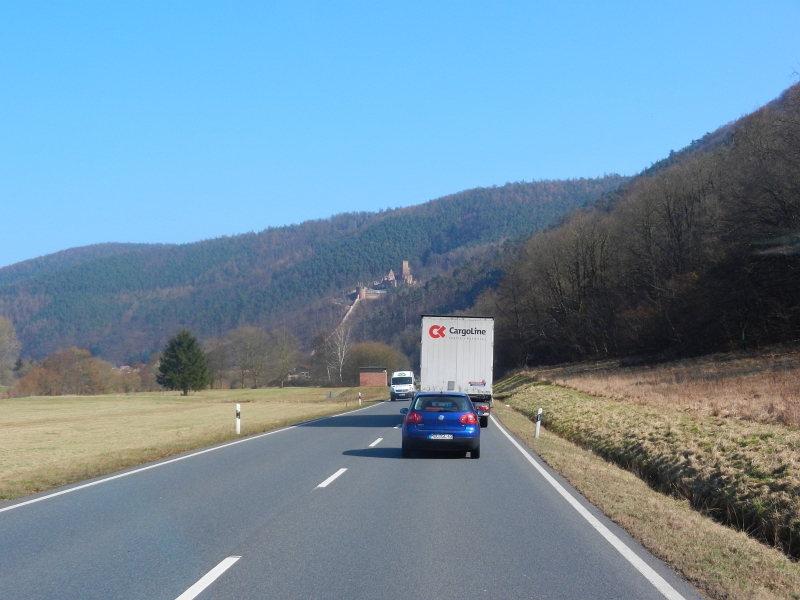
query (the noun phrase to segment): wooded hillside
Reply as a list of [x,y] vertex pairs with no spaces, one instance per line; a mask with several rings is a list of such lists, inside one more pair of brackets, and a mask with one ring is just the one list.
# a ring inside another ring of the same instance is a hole
[[[186,327],[201,338],[218,336],[245,323],[271,329],[286,323],[308,346],[319,330],[334,326],[344,311],[331,301],[361,280],[371,281],[408,259],[415,271],[445,274],[457,266],[463,250],[526,236],[555,222],[572,208],[589,203],[618,187],[626,178],[609,176],[598,179],[520,183],[466,191],[408,208],[370,213],[348,213],[322,220],[178,246],[147,247],[77,262],[56,269],[28,270],[24,276],[7,278],[0,286],[0,314],[12,318],[23,345],[22,356],[39,358],[71,346],[88,348],[96,355],[116,363],[145,359],[179,329]],[[0,272],[20,272],[15,265]]]
[[111,243],[104,243],[68,249],[44,256],[23,261],[0,269],[0,285],[32,278],[38,275],[64,269],[81,263],[108,256],[160,246],[155,244]]
[[709,136],[715,143],[697,143],[644,173],[592,207],[573,212],[560,227],[533,237],[504,260],[502,281],[496,291],[486,292],[475,308],[497,316],[499,366],[508,367],[610,356],[649,355],[688,355],[800,339],[800,83],[787,90],[778,100]]

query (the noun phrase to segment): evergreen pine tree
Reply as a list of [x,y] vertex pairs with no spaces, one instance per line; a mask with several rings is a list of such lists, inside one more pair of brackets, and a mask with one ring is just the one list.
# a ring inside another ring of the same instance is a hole
[[189,390],[197,391],[207,388],[211,381],[211,375],[208,369],[206,356],[200,347],[195,337],[187,330],[181,330],[178,334],[167,341],[158,369],[157,380],[159,384],[172,390],[182,389],[184,396],[188,395]]

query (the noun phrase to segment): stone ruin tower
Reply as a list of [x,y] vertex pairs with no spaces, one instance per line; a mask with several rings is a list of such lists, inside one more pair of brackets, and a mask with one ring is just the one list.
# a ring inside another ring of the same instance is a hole
[[410,285],[413,283],[413,279],[409,265],[409,261],[406,260],[402,262],[401,276],[404,284]]

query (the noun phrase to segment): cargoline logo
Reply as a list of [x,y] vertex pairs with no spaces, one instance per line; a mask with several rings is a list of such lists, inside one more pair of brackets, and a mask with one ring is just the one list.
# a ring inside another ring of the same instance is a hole
[[464,337],[469,336],[485,336],[487,332],[486,330],[474,328],[464,328],[450,327],[448,331],[444,326],[436,325],[432,325],[429,329],[429,336],[435,339],[446,338],[446,330],[452,335]]
[[436,339],[445,337],[445,326],[434,325],[429,328],[429,336]]
[[468,382],[469,386],[476,387],[485,387],[486,383],[485,379],[481,381],[471,382],[473,381]]
[[452,327],[449,329],[449,333],[456,335],[465,336],[486,336],[486,330],[474,328],[463,329]]

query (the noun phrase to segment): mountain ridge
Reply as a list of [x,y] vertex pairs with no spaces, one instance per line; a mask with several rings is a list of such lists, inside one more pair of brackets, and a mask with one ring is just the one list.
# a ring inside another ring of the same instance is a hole
[[59,270],[98,258],[160,246],[168,246],[169,244],[126,243],[107,242],[71,248],[11,264],[0,268],[0,285],[24,279],[29,279],[39,274]]
[[23,343],[23,355],[37,359],[68,346],[88,347],[96,355],[120,363],[158,350],[168,336],[181,327],[188,327],[202,337],[218,336],[244,323],[271,328],[293,315],[307,345],[316,333],[305,329],[331,327],[341,317],[327,301],[360,280],[368,280],[399,266],[402,260],[410,260],[413,268],[421,269],[463,249],[523,237],[550,224],[572,208],[588,203],[613,190],[628,179],[615,174],[601,178],[523,182],[464,191],[414,206],[371,213],[345,213],[300,224],[179,245],[143,247],[94,258],[0,284],[0,313],[11,318]]

